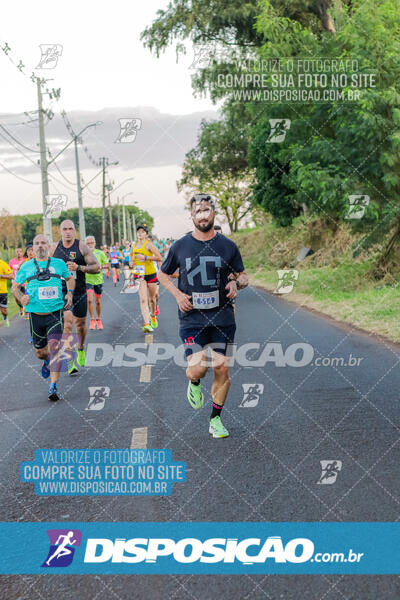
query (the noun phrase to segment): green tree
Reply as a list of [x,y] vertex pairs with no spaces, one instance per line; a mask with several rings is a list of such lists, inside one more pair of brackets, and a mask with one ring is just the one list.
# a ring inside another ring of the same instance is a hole
[[237,111],[233,110],[225,113],[224,119],[217,121],[202,121],[197,146],[186,154],[183,168],[182,177],[178,184],[178,190],[187,189],[194,191],[203,191],[213,194],[218,200],[218,210],[228,224],[231,232],[237,231],[241,222],[246,218],[250,218],[253,207],[250,201],[252,174],[249,169],[247,157],[248,141],[247,124],[241,120],[240,115]]
[[[364,73],[373,72],[377,75],[376,88],[361,91],[361,100],[352,104],[335,102],[318,105],[303,105],[267,106],[263,116],[254,127],[250,162],[256,169],[256,200],[265,207],[279,220],[283,213],[289,222],[301,207],[306,206],[309,211],[324,217],[328,225],[335,229],[340,220],[345,219],[348,196],[352,194],[367,194],[372,199],[365,216],[356,226],[379,231],[380,225],[399,222],[393,209],[396,204],[400,210],[399,196],[400,124],[400,66],[398,58],[400,47],[400,16],[396,0],[386,0],[376,3],[371,0],[354,1],[351,14],[342,14],[341,27],[334,36],[315,37],[310,29],[277,16],[271,2],[265,2],[257,25],[267,41],[259,54],[264,58],[285,52],[290,56],[300,55],[348,58],[357,58]],[[291,127],[283,144],[265,144],[269,119],[279,114],[291,120]],[[281,180],[276,186],[276,170],[280,173]],[[282,184],[282,195],[279,203],[279,190]]]
[[[43,231],[43,218],[41,213],[26,215],[20,215],[12,217],[21,229],[20,235],[21,241],[25,244],[32,241],[35,236],[38,233]],[[86,231],[87,235],[94,235],[98,244],[101,245],[102,233],[102,208],[84,208]],[[56,240],[60,239],[59,232],[59,226],[64,219],[71,219],[75,224],[79,237],[79,217],[77,208],[73,208],[62,212],[60,216],[52,219],[53,231],[53,238]],[[146,223],[150,232],[154,224],[154,218],[146,211],[141,209],[135,205],[127,205],[126,208],[127,213],[134,214],[136,223]],[[114,240],[118,242],[118,210],[117,206],[112,206],[113,222]],[[106,235],[107,243],[110,244],[109,212],[107,207],[106,214]],[[122,236],[122,216],[121,218],[121,238]]]

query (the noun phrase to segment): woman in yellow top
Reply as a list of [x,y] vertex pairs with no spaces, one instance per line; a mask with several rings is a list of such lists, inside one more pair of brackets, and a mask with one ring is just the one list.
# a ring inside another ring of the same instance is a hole
[[139,225],[137,229],[137,235],[138,239],[132,247],[129,259],[130,266],[133,270],[135,279],[139,279],[139,294],[141,311],[144,321],[143,332],[149,332],[158,327],[156,313],[157,271],[154,261],[160,263],[162,260],[161,254],[151,241],[147,238],[148,230],[145,225]]
[[7,307],[8,296],[7,279],[13,279],[13,271],[6,262],[0,259],[0,311],[3,317],[4,326],[8,327],[10,326],[8,318],[8,314]]

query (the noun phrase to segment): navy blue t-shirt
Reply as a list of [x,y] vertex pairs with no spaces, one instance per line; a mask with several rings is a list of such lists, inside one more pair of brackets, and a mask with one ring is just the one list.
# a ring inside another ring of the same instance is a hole
[[243,272],[244,268],[240,252],[236,244],[218,232],[211,240],[201,241],[194,238],[190,232],[172,245],[166,258],[161,267],[164,273],[171,275],[179,268],[178,289],[191,296],[194,309],[187,312],[182,312],[178,309],[181,327],[229,326],[235,323],[233,308],[225,289],[230,274]]

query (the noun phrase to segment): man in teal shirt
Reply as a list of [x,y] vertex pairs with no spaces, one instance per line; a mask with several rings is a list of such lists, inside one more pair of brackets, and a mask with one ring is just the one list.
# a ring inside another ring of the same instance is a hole
[[[12,285],[12,292],[16,300],[25,307],[25,311],[29,314],[31,333],[36,354],[39,359],[44,361],[41,370],[42,376],[46,378],[51,377],[49,400],[54,401],[59,399],[57,387],[59,375],[61,340],[63,332],[63,309],[71,306],[75,282],[63,260],[49,257],[49,245],[45,236],[40,234],[33,239],[33,249],[36,257],[23,263],[16,275]],[[62,282],[63,278],[67,283],[67,293],[64,299],[62,293]],[[55,358],[56,370],[49,369],[50,358]],[[20,286],[27,281],[25,294],[21,291]],[[52,336],[50,352],[48,337]]]
[[[97,327],[98,330],[103,330],[103,325],[101,319],[101,303],[102,287],[104,282],[103,273],[103,269],[109,269],[109,262],[107,257],[103,251],[96,248],[96,241],[94,236],[87,236],[85,242],[96,258],[100,266],[100,273],[94,274],[86,273],[85,279],[86,281],[86,286],[88,306],[90,317],[90,322],[89,329],[93,330]],[[94,293],[96,307],[97,319],[94,318],[93,295]]]

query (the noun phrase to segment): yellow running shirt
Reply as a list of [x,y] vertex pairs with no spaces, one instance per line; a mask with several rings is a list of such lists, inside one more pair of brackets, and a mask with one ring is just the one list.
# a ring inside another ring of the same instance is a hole
[[[0,275],[5,275],[13,272],[12,271],[12,270],[7,263],[0,259]],[[0,279],[0,294],[6,294],[8,290],[7,289],[7,279],[1,278]]]
[[142,246],[138,247],[136,241],[132,249],[134,261],[135,266],[145,266],[145,275],[150,275],[156,273],[156,269],[154,265],[152,260],[140,261],[136,258],[135,254],[141,254],[145,256],[152,256],[154,253],[145,248],[149,241],[150,240],[145,240]]

